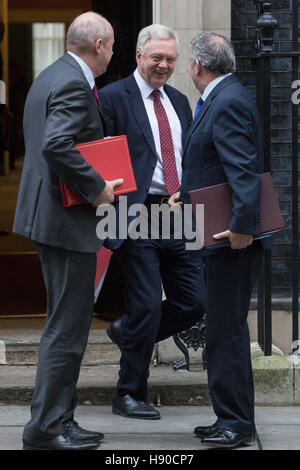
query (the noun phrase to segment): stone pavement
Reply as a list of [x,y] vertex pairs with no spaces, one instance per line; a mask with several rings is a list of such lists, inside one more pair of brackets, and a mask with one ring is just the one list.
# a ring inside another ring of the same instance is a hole
[[[207,446],[203,446],[200,439],[194,437],[192,431],[196,425],[208,425],[214,422],[215,417],[210,406],[163,406],[159,408],[161,415],[161,420],[150,421],[125,418],[112,414],[110,406],[77,406],[75,418],[81,426],[87,429],[98,430],[104,433],[105,437],[99,449],[105,451],[123,451],[127,451],[156,450],[174,450],[179,452],[207,450]],[[237,450],[300,450],[300,407],[256,407],[256,422],[258,438],[253,445],[241,448]],[[22,433],[24,424],[28,421],[30,411],[28,406],[1,405],[0,410],[0,450],[22,450]]]

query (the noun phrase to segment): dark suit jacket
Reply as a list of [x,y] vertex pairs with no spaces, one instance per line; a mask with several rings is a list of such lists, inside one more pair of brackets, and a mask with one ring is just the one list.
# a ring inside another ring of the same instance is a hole
[[181,190],[181,198],[183,202],[190,203],[188,191],[227,182],[229,183],[233,191],[233,216],[229,228],[232,232],[246,234],[257,234],[259,229],[260,199],[260,180],[261,134],[258,114],[255,104],[243,86],[232,75],[222,80],[212,91],[201,108],[189,131],[183,158],[183,174]]
[[[32,85],[26,101],[24,113],[25,159],[20,186],[13,231],[39,242],[81,252],[95,252],[103,245],[96,235],[96,209],[90,205],[105,187],[105,182],[82,157],[74,146],[78,143],[104,138],[102,124],[95,98],[79,65],[69,54],[65,53],[62,57],[42,72]],[[60,189],[60,178],[88,203],[63,209]]]
[[[106,123],[107,133],[110,136],[127,134],[128,143],[138,190],[128,194],[128,206],[135,203],[144,203],[150,187],[157,161],[157,156],[152,132],[141,94],[133,74],[128,77],[119,81],[113,83],[103,88],[99,91],[99,95]],[[192,120],[192,114],[187,97],[171,86],[165,84],[164,89],[170,100],[181,122],[183,140],[185,139],[188,128]],[[123,240],[110,240],[105,243],[113,250],[120,246]],[[116,208],[118,212],[118,204],[116,201]]]

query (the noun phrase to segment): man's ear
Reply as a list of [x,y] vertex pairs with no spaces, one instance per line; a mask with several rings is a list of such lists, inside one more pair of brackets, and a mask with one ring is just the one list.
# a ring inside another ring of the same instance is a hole
[[136,54],[136,62],[139,63],[141,59],[142,55],[141,51],[137,49]]
[[99,54],[103,46],[103,42],[101,38],[99,38],[99,40],[98,38],[94,44],[94,47],[97,54]]
[[201,74],[203,67],[199,61],[197,60],[196,59],[195,66],[195,70],[197,75],[199,76]]

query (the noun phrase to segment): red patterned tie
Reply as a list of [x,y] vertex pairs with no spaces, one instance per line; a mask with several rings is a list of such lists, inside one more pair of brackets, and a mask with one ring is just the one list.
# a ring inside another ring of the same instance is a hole
[[173,194],[180,188],[180,184],[177,171],[176,164],[174,149],[171,131],[167,115],[165,110],[160,100],[160,91],[155,89],[152,93],[154,100],[154,109],[157,119],[159,128],[160,140],[161,151],[165,181],[166,188],[169,195]]
[[93,90],[92,90],[96,100],[97,104],[100,114],[102,114],[102,109],[98,93],[98,91],[95,83]]

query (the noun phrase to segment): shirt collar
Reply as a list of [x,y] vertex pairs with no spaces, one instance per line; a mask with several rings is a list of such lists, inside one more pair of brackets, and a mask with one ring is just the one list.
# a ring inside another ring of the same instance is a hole
[[[141,93],[143,98],[149,98],[149,97],[154,90],[144,79],[140,74],[137,69],[136,69],[134,73],[134,77],[136,81]],[[164,91],[163,86],[159,88],[159,90],[164,98]]]
[[80,66],[91,88],[92,89],[93,89],[95,85],[95,81],[93,73],[89,66],[77,55],[72,52],[68,51],[67,51],[77,62]]
[[204,102],[206,100],[208,96],[212,91],[222,80],[231,75],[231,73],[229,73],[218,77],[211,82],[209,84],[205,89],[201,97]]

